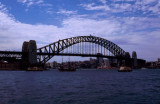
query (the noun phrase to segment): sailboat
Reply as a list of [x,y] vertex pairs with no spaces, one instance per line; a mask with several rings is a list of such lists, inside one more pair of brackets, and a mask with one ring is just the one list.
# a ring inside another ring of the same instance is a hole
[[68,62],[67,66],[63,65],[63,55],[62,57],[62,63],[60,67],[57,69],[60,71],[76,71],[76,68],[72,65],[70,64],[72,63]]

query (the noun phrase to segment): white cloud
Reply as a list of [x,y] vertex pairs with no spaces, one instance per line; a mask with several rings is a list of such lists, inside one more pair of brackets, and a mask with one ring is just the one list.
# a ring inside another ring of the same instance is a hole
[[60,11],[56,13],[68,15],[74,14],[77,14],[77,11],[71,11],[63,9],[60,9],[62,10],[58,10]]
[[35,3],[38,4],[44,3],[44,1],[43,0],[39,0]]
[[[134,17],[111,18],[99,19],[90,19],[85,16],[85,17],[72,16],[69,18],[63,20],[61,25],[63,26],[59,27],[58,27],[54,25],[43,25],[45,24],[37,25],[27,24],[20,22],[16,20],[8,14],[4,12],[0,8],[0,50],[21,50],[22,45],[24,41],[34,40],[38,41],[37,42],[38,47],[40,47],[56,41],[60,39],[62,39],[75,36],[84,35],[94,34],[97,36],[102,37],[111,41],[115,43],[125,50],[126,51],[132,52],[133,51],[137,51],[138,56],[145,59],[152,60],[156,60],[157,57],[160,57],[159,55],[160,49],[158,48],[160,43],[160,24],[160,18],[156,18]],[[1,4],[0,7],[2,8]],[[5,8],[4,5],[3,8]]]
[[110,10],[110,7],[106,5],[97,5],[93,3],[89,4],[81,4],[81,6],[82,6],[87,10],[103,10],[107,11]]
[[120,29],[118,24],[120,23],[110,20],[97,20],[82,18],[72,17],[74,18],[70,18],[63,21],[63,29],[62,27],[63,31],[64,31],[68,34],[85,35],[94,34],[101,35],[110,36],[108,35],[115,34],[113,33],[120,30],[118,29]]
[[83,6],[85,10],[98,10],[107,11],[107,15],[109,13],[118,13],[127,12],[132,14],[136,14],[136,12],[141,12],[142,15],[148,14],[148,16],[153,15],[160,15],[160,0],[114,0],[110,2],[107,3],[105,0],[98,0],[103,4],[98,5],[97,6],[94,2],[89,4],[81,4],[82,8]]
[[106,0],[100,0],[100,2],[103,2],[101,3],[106,4]]
[[0,1],[0,11],[3,12],[8,12],[7,7],[6,9],[5,5],[3,5]]
[[[119,29],[117,23],[113,22],[115,21],[106,20],[98,21],[90,19],[81,18],[75,17],[67,19],[63,21],[62,27],[58,27],[53,25],[35,25],[27,24],[16,21],[12,18],[7,15],[7,14],[0,12],[0,43],[1,49],[17,49],[21,48],[23,41],[34,39],[37,41],[38,41],[38,47],[42,46],[40,44],[41,42],[48,43],[42,45],[46,45],[55,41],[66,38],[74,36],[83,35],[87,35],[95,33],[96,34],[102,35],[107,34],[105,35],[111,34]],[[105,26],[98,29],[97,30],[97,26]],[[10,45],[6,45],[7,41],[8,42],[8,40]],[[5,40],[3,38],[4,36]]]
[[115,2],[124,2],[133,1],[137,1],[135,0],[112,0]]
[[23,4],[27,2],[27,0],[16,0],[19,2],[23,3]]
[[27,7],[29,7],[35,3],[33,1],[29,1],[27,4]]
[[146,4],[150,4],[158,1],[159,0],[142,0],[141,2],[146,5]]
[[43,7],[47,7],[47,10],[46,8],[44,9],[46,13],[51,14],[53,14],[52,7],[53,5],[49,3],[47,3],[43,0],[17,0],[17,2],[21,3],[21,4],[26,6],[25,11],[28,12],[30,7],[33,6]]
[[17,0],[17,2],[22,3],[22,4],[27,6],[28,7],[35,5],[42,6],[52,6],[52,4],[45,3],[44,0]]

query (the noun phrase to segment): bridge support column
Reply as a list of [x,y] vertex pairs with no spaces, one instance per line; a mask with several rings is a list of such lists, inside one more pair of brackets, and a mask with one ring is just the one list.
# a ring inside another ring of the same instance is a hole
[[23,44],[22,49],[22,68],[25,69],[28,67],[29,63],[28,56],[29,58],[29,53],[28,48],[29,42],[25,41]]
[[22,55],[22,65],[23,69],[26,69],[31,66],[32,67],[37,65],[37,48],[36,41],[35,40],[31,40],[28,42],[25,41],[23,44],[22,49],[23,54]]
[[125,66],[130,67],[131,67],[132,64],[132,60],[131,60],[129,52],[126,52],[125,55]]
[[28,45],[29,57],[28,56],[29,60],[29,64],[32,65],[38,64],[37,63],[37,48],[36,41],[34,40],[30,40]]

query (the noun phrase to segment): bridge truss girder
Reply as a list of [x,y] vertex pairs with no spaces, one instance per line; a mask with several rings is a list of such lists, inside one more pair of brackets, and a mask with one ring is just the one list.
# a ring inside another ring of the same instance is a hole
[[6,61],[11,62],[15,62],[20,60],[22,56],[22,52],[12,51],[0,51],[0,61]]
[[83,36],[73,37],[61,40],[55,42],[45,46],[37,49],[37,53],[41,54],[42,55],[38,55],[38,62],[43,63],[45,63],[53,57],[53,56],[58,54],[65,49],[69,47],[78,43],[85,42],[89,42],[100,45],[101,46],[105,48],[111,52],[114,56],[123,56],[125,55],[125,51],[117,45],[110,41],[103,38],[93,36],[89,35],[91,36]]

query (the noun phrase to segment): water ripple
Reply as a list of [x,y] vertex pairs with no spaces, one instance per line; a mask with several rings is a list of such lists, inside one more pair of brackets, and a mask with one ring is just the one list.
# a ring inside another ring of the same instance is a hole
[[54,71],[33,72],[19,71],[0,71],[0,104],[159,104],[160,102],[159,97],[160,99],[160,70],[136,70],[130,73],[119,73],[115,70],[99,71],[101,70],[79,70],[73,73]]

